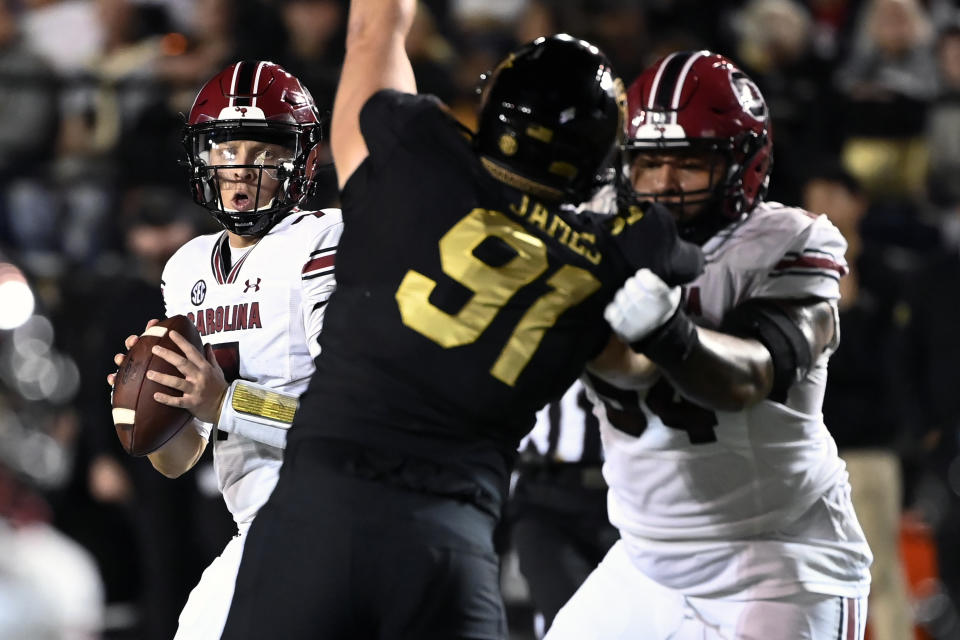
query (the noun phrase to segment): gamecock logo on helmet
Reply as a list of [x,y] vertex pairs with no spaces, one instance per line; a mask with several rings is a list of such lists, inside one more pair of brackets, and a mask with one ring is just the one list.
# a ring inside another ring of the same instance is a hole
[[734,72],[731,76],[731,82],[734,92],[743,110],[749,113],[755,118],[762,121],[767,118],[767,111],[765,103],[759,90],[753,81],[741,73]]

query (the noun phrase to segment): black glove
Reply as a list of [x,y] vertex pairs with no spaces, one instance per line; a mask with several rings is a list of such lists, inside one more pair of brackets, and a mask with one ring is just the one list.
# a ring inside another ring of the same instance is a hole
[[705,261],[702,251],[698,246],[683,240],[679,236],[673,215],[664,206],[651,202],[626,206],[615,216],[611,216],[606,222],[608,230],[621,254],[626,266],[625,278],[644,268],[651,270],[670,287],[689,283],[703,272]]

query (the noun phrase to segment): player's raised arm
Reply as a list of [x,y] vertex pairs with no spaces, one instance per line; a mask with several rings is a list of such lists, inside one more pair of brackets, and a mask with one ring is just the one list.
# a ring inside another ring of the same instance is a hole
[[372,94],[383,89],[392,89],[415,94],[416,86],[411,65],[405,49],[405,40],[412,23],[415,11],[415,0],[351,0],[345,56],[335,100],[331,128],[331,147],[340,189],[369,153],[360,130],[359,115],[361,109]]

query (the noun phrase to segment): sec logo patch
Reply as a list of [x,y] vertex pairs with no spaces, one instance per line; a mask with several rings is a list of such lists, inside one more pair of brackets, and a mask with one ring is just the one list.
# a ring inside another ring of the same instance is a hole
[[198,305],[202,304],[205,298],[207,288],[204,280],[201,279],[195,283],[191,291],[191,303],[194,305]]

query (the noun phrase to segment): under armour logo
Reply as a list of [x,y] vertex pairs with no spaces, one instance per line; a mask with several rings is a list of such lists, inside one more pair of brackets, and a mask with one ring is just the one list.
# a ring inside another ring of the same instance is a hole
[[261,278],[256,278],[256,282],[252,283],[250,279],[245,280],[245,286],[244,293],[248,292],[252,288],[255,292],[259,292],[260,286]]

